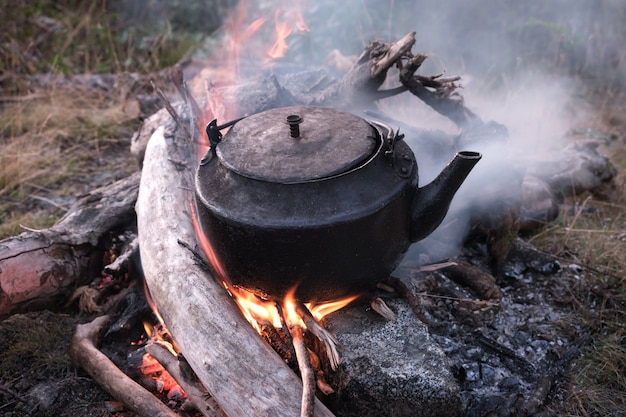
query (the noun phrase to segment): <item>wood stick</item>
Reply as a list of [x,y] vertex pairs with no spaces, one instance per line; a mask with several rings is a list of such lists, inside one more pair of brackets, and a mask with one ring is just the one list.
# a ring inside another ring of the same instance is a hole
[[427,325],[429,324],[429,321],[425,315],[425,312],[422,306],[418,297],[411,290],[400,278],[391,275],[387,278],[386,282],[393,287],[395,291],[408,301],[410,307],[417,318],[423,323]]
[[193,138],[192,134],[186,124],[184,124],[180,116],[165,94],[161,89],[156,86],[153,80],[151,80],[152,86],[159,97],[163,101],[165,108],[170,115],[176,122],[179,128],[180,128],[184,131],[186,136],[190,139],[194,139]]
[[310,417],[314,416],[314,408],[316,384],[315,379],[315,375],[311,366],[308,350],[304,340],[303,328],[298,324],[290,326],[289,331],[292,337],[303,386],[302,391],[302,395],[300,417]]
[[[243,317],[235,303],[220,282],[196,263],[192,253],[178,243],[179,239],[195,246],[196,239],[192,219],[194,165],[190,142],[187,138],[176,134],[176,124],[170,119],[166,124],[158,128],[150,140],[145,153],[140,190],[136,207],[141,256],[145,279],[151,295],[171,334],[197,376],[227,415],[237,417],[268,415],[279,417],[291,417],[299,413],[302,387],[300,379],[260,337]],[[316,399],[315,408],[318,417],[333,415],[320,401]],[[183,169],[171,160],[188,161],[188,167]]]
[[110,264],[105,266],[103,270],[106,273],[117,277],[123,275],[129,268],[129,263],[132,257],[138,254],[139,250],[139,242],[137,237],[133,236],[131,240],[125,245],[121,254]]
[[107,392],[127,407],[141,416],[150,417],[178,417],[178,415],[140,385],[126,375],[105,355],[96,348],[100,334],[109,320],[109,316],[101,316],[89,323],[78,325],[72,338],[70,354],[74,364],[82,368]]
[[331,368],[333,371],[337,369],[340,363],[340,357],[338,351],[340,346],[339,342],[332,334],[316,321],[304,304],[300,303],[296,303],[296,310],[298,314],[302,319],[305,325],[310,332],[317,337],[320,342],[324,345]]
[[164,346],[158,343],[153,343],[146,346],[145,350],[161,364],[180,386],[184,391],[187,396],[186,404],[187,402],[196,410],[206,417],[225,417],[224,413],[215,401],[199,384],[195,374],[189,375],[181,369],[181,366],[188,366],[186,362],[182,362]]
[[479,297],[484,300],[500,300],[502,296],[500,288],[497,284],[494,276],[477,266],[473,265],[468,262],[460,260],[456,260],[455,265],[451,265],[441,270],[444,274],[457,283],[465,286],[469,288]]

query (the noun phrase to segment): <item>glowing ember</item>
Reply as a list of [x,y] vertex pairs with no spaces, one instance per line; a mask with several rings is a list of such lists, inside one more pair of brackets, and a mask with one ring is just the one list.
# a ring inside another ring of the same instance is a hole
[[159,362],[148,353],[146,353],[142,358],[142,364],[140,367],[141,372],[147,377],[154,381],[156,388],[158,392],[164,392],[168,393],[173,392],[182,394],[183,398],[186,398],[186,395],[174,378],[165,370]]
[[[146,352],[142,357],[142,363],[139,368],[143,375],[154,381],[156,388],[158,392],[163,392],[174,395],[180,395],[186,399],[186,394],[176,381],[154,357]],[[171,336],[153,300],[147,287],[144,281],[144,288],[146,299],[158,323],[153,325],[147,322],[143,323],[144,330],[147,337],[142,344],[147,345],[156,343],[168,349],[172,355],[177,356],[180,350]]]

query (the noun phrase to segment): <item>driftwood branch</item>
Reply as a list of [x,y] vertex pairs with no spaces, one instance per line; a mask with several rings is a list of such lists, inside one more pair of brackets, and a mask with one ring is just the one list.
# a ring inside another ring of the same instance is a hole
[[0,319],[12,314],[46,308],[54,308],[63,303],[75,288],[90,281],[99,274],[94,256],[98,254],[100,239],[109,232],[123,229],[134,223],[135,219],[133,208],[137,197],[140,173],[131,176],[104,187],[96,189],[78,200],[58,223],[47,229],[25,232],[17,236],[0,241]]
[[[483,125],[483,121],[474,113],[465,107],[461,96],[453,92],[457,87],[456,82],[458,78],[441,79],[437,81],[438,76],[428,78],[420,76],[416,76],[416,72],[428,56],[420,54],[414,56],[411,54],[407,54],[406,61],[402,63],[399,78],[401,83],[413,94],[419,98],[437,112],[447,117],[455,123],[458,127],[469,130],[477,128]],[[434,90],[428,88],[434,86]]]
[[[298,415],[300,407],[301,381],[259,336],[245,320],[223,286],[198,265],[189,251],[177,241],[193,243],[196,239],[192,222],[193,158],[189,141],[175,135],[175,124],[170,120],[166,125],[159,127],[148,143],[143,164],[142,179],[136,207],[141,258],[147,284],[152,297],[170,332],[197,376],[228,416],[248,416],[269,415],[281,417]],[[319,417],[333,415],[316,399],[314,413]]]
[[[372,42],[363,52],[360,57],[350,70],[336,84],[329,87],[318,96],[309,104],[320,105],[332,105],[336,107],[348,107],[354,104],[372,103],[376,100],[390,94],[378,91],[385,80],[389,69],[405,54],[411,49],[415,42],[415,33],[411,32],[396,42],[388,44],[380,42]],[[393,94],[398,94],[406,89],[405,88],[392,90]]]
[[72,339],[70,355],[74,363],[85,370],[102,388],[127,407],[141,416],[150,417],[178,417],[178,415],[140,385],[127,376],[96,347],[99,337],[108,321],[109,316],[101,316],[87,324],[78,325]]

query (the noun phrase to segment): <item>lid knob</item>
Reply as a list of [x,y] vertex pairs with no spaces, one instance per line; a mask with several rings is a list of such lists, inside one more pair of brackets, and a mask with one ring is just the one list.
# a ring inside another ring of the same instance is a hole
[[303,119],[298,115],[292,114],[293,115],[288,115],[286,118],[287,123],[290,127],[290,136],[293,138],[299,138],[300,136],[300,131],[299,126]]

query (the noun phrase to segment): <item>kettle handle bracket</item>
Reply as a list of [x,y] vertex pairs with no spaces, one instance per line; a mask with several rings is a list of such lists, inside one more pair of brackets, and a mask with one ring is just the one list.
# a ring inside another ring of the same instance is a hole
[[413,173],[414,165],[414,161],[410,154],[406,152],[400,151],[396,148],[396,143],[404,139],[405,135],[398,130],[398,129],[394,132],[392,128],[385,124],[377,121],[370,121],[376,127],[383,139],[385,149],[384,153],[390,164],[401,178],[409,178]]
[[224,129],[232,126],[246,117],[240,117],[242,118],[235,119],[229,122],[225,123],[221,125],[217,125],[217,118],[208,123],[206,127],[206,132],[208,140],[210,145],[211,152],[215,157],[216,151],[216,147],[221,141],[223,136],[220,131]]

